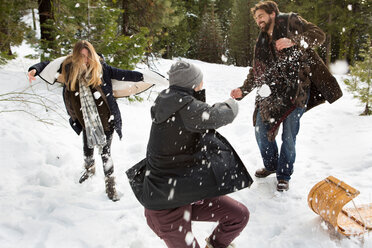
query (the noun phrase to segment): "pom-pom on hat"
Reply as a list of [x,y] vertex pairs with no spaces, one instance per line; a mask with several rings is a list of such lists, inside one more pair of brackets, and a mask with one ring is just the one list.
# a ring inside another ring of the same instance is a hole
[[203,75],[200,69],[195,66],[194,65],[184,61],[178,61],[172,65],[168,73],[169,77],[169,84],[170,86],[175,85],[182,87],[194,89],[196,87],[201,83],[203,79]]

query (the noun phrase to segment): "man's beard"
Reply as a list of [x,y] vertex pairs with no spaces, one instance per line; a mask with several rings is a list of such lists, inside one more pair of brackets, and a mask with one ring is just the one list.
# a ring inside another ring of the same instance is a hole
[[265,22],[264,21],[265,25],[262,27],[260,26],[261,31],[263,32],[267,32],[270,28],[271,25],[273,21],[271,17],[269,17],[269,19],[267,23]]

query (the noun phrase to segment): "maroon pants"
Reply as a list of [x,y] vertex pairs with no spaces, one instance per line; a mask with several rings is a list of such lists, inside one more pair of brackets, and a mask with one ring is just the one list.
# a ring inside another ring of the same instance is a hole
[[227,196],[222,196],[205,200],[200,203],[192,204],[173,209],[159,210],[153,210],[145,209],[145,215],[149,226],[160,238],[164,240],[168,248],[201,248],[192,233],[191,226],[191,221],[201,221],[218,222],[218,224],[209,238],[210,242],[214,248],[225,248],[237,237],[247,224],[249,217],[249,211],[243,204]]

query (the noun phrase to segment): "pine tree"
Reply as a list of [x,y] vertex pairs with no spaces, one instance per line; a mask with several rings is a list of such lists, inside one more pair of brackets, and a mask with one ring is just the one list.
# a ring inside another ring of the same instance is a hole
[[206,0],[196,1],[182,0],[183,6],[184,7],[186,16],[184,20],[184,25],[185,32],[183,32],[186,36],[185,38],[189,46],[185,57],[194,59],[198,59],[198,48],[199,36],[198,36],[202,21],[203,13],[204,9],[208,2]]
[[48,58],[53,57],[58,54],[56,41],[55,40],[55,31],[54,8],[53,10],[54,0],[37,0],[38,6],[39,17],[40,27],[40,46],[43,51],[41,58],[43,60]]
[[148,45],[148,40],[147,35],[149,31],[145,28],[140,28],[137,32],[130,36],[123,35],[120,31],[118,20],[121,13],[120,9],[115,8],[110,0],[83,0],[78,2],[69,0],[63,1],[55,1],[53,6],[55,27],[52,34],[55,39],[47,45],[44,51],[44,57],[41,59],[52,59],[70,53],[74,44],[79,40],[84,39],[90,41],[99,53],[103,54],[105,58],[111,65],[122,68],[133,69],[134,64],[138,63],[141,59]]
[[186,16],[177,26],[170,28],[164,28],[162,31],[162,35],[157,37],[159,38],[154,42],[152,52],[162,57],[167,59],[171,59],[176,56],[187,57],[188,55],[188,51],[191,46],[190,41],[189,41],[192,34],[189,28],[188,22]]
[[[348,63],[353,64],[355,60],[359,60],[359,50],[366,41],[366,36],[372,32],[371,28],[372,16],[371,18],[372,6],[371,1],[359,0],[315,0],[311,1],[289,0],[278,0],[280,10],[284,12],[296,12],[309,21],[317,25],[326,33],[327,37],[325,44],[321,46],[320,54],[327,64],[340,59],[346,59]],[[327,9],[323,6],[329,6]]]
[[360,50],[367,41],[367,35],[372,33],[372,14],[371,16],[372,8],[372,3],[369,1],[353,0],[344,1],[342,8],[344,9],[340,25],[340,32],[339,59],[345,59],[348,63],[353,65],[355,61],[361,59],[359,56]]
[[249,0],[235,0],[234,2],[232,20],[230,29],[229,33],[228,52],[229,61],[236,65],[241,66],[247,66],[252,65],[252,61],[254,56],[254,48],[257,37],[259,31],[250,11],[250,8],[254,6],[255,1]]
[[217,63],[222,63],[221,57],[223,53],[223,41],[221,27],[218,19],[215,13],[215,4],[213,1],[208,8],[206,8],[205,12],[202,19],[203,19],[199,33],[198,38],[198,59],[206,62]]
[[16,0],[12,1],[0,0],[0,8],[1,12],[0,19],[0,64],[4,64],[10,59],[16,57],[11,48],[13,46],[20,45],[22,42],[25,34],[29,29],[24,22],[21,21],[21,19],[26,12],[27,7],[29,4],[24,0]]
[[[168,33],[170,29],[178,25],[178,24],[183,17],[182,13],[178,11],[179,4],[177,1],[169,0],[114,0],[115,5],[122,10],[119,21],[122,34],[129,36],[139,32],[143,28],[147,28],[149,31],[149,43],[147,49],[147,53],[156,52],[164,52],[164,49],[159,47],[162,44],[166,43]],[[152,45],[155,43],[154,48]]]
[[372,101],[372,44],[371,39],[369,39],[366,47],[361,54],[363,61],[359,61],[355,63],[355,65],[350,67],[350,71],[352,76],[351,80],[347,79],[344,81],[347,86],[348,90],[353,93],[355,98],[359,99],[361,102],[366,104],[364,112],[360,115],[371,115],[372,113],[371,105]]
[[223,37],[225,37],[228,33],[230,28],[232,13],[233,6],[234,4],[234,0],[215,0],[215,3],[216,7],[215,11],[219,20],[222,32]]
[[92,42],[97,50],[104,55],[111,65],[122,68],[133,69],[133,66],[140,61],[147,48],[148,42],[148,29],[144,28],[139,28],[137,32],[129,36],[121,33],[118,20],[121,13],[121,11],[113,6],[110,5],[111,0],[93,2],[91,6],[89,6],[90,19],[88,23],[89,30],[87,32],[87,39]]
[[169,17],[174,20],[170,23],[164,23],[162,28],[158,31],[154,37],[154,42],[151,51],[153,53],[161,56],[164,58],[171,58],[175,56],[181,56],[186,57],[187,52],[190,47],[189,38],[191,36],[191,32],[190,28],[188,24],[188,19],[186,6],[185,1],[172,1],[171,7],[173,10]]
[[[159,32],[165,27],[170,27],[174,26],[178,24],[178,17],[174,15],[176,8],[176,4],[171,0],[121,0],[122,4],[121,5],[123,9],[123,16],[126,16],[126,18],[122,18],[127,20],[125,26],[127,27],[126,29],[129,34],[133,34],[133,32],[138,32],[140,27],[145,27],[149,29],[151,35],[155,35]],[[119,2],[118,0],[114,2]]]
[[[233,8],[234,0],[216,0],[216,12],[221,28],[221,33],[223,40],[223,46],[224,50],[222,54],[227,55],[228,41],[229,33],[231,25],[231,23]],[[224,59],[225,61],[223,62],[228,62]]]

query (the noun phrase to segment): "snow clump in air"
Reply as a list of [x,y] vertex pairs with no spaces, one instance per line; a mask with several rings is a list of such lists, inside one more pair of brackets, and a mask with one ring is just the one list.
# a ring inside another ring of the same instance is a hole
[[267,97],[270,96],[271,92],[270,88],[267,84],[263,84],[258,90],[258,92],[257,92],[259,96],[263,97]]
[[349,67],[347,61],[343,60],[339,60],[334,63],[330,65],[330,70],[332,74],[341,75],[347,74],[349,70]]

